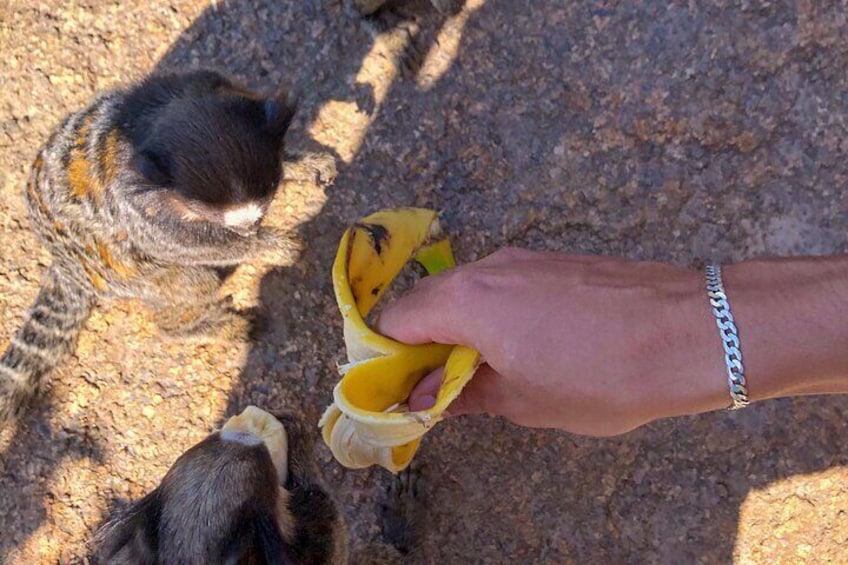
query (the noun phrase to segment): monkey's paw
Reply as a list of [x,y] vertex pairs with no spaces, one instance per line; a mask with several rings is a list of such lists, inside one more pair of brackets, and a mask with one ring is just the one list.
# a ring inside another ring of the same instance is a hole
[[302,249],[300,243],[285,233],[276,229],[268,227],[262,227],[257,234],[258,244],[256,251],[250,262],[265,266],[274,266],[287,265],[293,263],[299,256]]
[[284,177],[285,181],[302,182],[313,182],[318,184],[327,185],[333,182],[337,175],[336,159],[332,154],[325,152],[320,153],[308,152],[292,152],[287,154],[283,164]]
[[392,546],[403,555],[407,555],[418,546],[421,524],[422,502],[418,497],[418,485],[421,473],[420,464],[413,462],[411,465],[390,479],[391,483],[380,506],[382,537],[384,541]]

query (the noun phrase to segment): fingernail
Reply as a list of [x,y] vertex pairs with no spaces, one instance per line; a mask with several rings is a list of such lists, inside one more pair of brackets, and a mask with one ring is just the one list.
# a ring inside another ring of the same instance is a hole
[[414,411],[425,410],[431,408],[435,405],[436,401],[435,397],[431,395],[423,395],[423,396],[412,398],[410,400],[410,409]]

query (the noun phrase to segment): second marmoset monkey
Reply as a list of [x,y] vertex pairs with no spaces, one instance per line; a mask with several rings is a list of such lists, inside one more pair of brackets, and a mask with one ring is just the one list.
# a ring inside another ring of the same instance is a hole
[[110,514],[89,543],[90,561],[94,564],[124,565],[265,564],[334,565],[348,564],[395,565],[426,557],[418,552],[423,513],[416,494],[417,475],[409,468],[394,479],[381,504],[381,539],[353,548],[341,506],[322,477],[315,460],[314,423],[306,423],[291,414],[273,415],[251,405],[178,457],[154,490]]
[[228,301],[215,295],[222,283],[218,268],[234,266],[275,249],[284,254],[293,247],[287,237],[259,225],[283,177],[283,140],[295,110],[287,96],[266,99],[252,93],[213,71],[195,71],[187,73],[155,75],[132,87],[106,92],[83,110],[69,116],[53,133],[36,157],[25,193],[32,226],[52,256],[52,263],[43,276],[41,290],[0,360],[0,427],[18,417],[43,384],[44,377],[73,351],[80,331],[98,301],[105,297],[139,298],[153,309],[159,328],[176,336],[205,333],[226,327],[239,319]]
[[348,533],[337,505],[320,480],[312,459],[310,438],[302,425],[292,417],[283,416],[279,419],[255,407],[248,407],[244,412],[229,419],[222,428],[187,451],[174,463],[157,488],[141,499],[116,512],[98,531],[92,543],[92,563],[117,565],[192,564],[343,564],[348,562]]

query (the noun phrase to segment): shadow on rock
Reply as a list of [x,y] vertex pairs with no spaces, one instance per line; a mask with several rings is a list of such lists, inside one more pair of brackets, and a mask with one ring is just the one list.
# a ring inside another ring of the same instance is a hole
[[[269,272],[260,282],[260,307],[268,321],[251,351],[229,401],[228,414],[252,403],[272,411],[286,408],[315,424],[330,399],[344,347],[329,272],[341,232],[353,220],[378,208],[411,205],[441,209],[460,261],[472,261],[503,245],[657,259],[687,265],[798,251],[839,252],[848,246],[848,216],[837,200],[814,209],[807,203],[828,201],[823,187],[845,186],[848,163],[833,156],[839,133],[825,115],[848,116],[843,93],[848,54],[826,25],[800,31],[794,4],[758,10],[655,4],[530,2],[474,1],[455,17],[441,16],[422,1],[412,6],[413,38],[422,57],[410,77],[403,75],[392,57],[395,27],[375,36],[337,2],[215,2],[174,44],[159,66],[160,70],[212,65],[260,89],[292,84],[303,95],[289,145],[294,149],[332,149],[340,160],[336,183],[315,201],[296,231],[306,247],[298,263]],[[426,470],[417,486],[428,519],[407,562],[576,562],[729,562],[733,558],[741,507],[750,492],[791,476],[847,465],[846,397],[770,401],[736,413],[718,413],[655,423],[618,439],[594,440],[548,431],[523,430],[495,418],[466,418],[441,424],[427,438],[417,458]],[[392,480],[382,470],[345,471],[320,444],[315,454],[345,507],[355,546],[365,547],[379,538],[379,499]],[[775,219],[804,224],[794,239],[774,237]],[[36,431],[24,431],[14,450],[43,441]],[[826,22],[833,7],[814,16]],[[810,57],[813,43],[823,56]]]

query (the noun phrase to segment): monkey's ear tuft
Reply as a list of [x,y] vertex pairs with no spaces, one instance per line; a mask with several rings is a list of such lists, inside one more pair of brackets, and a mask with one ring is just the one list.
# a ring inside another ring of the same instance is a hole
[[173,180],[173,175],[171,159],[167,153],[150,149],[143,149],[136,152],[131,159],[131,164],[134,169],[147,180],[153,184],[163,186],[169,185]]
[[297,108],[297,102],[295,98],[287,92],[283,92],[277,96],[266,101],[264,105],[265,123],[266,130],[275,138],[282,139],[291,124]]
[[94,549],[93,564],[126,564],[153,565],[158,562],[158,531],[161,512],[161,503],[157,489],[122,511],[100,528],[93,540]]

